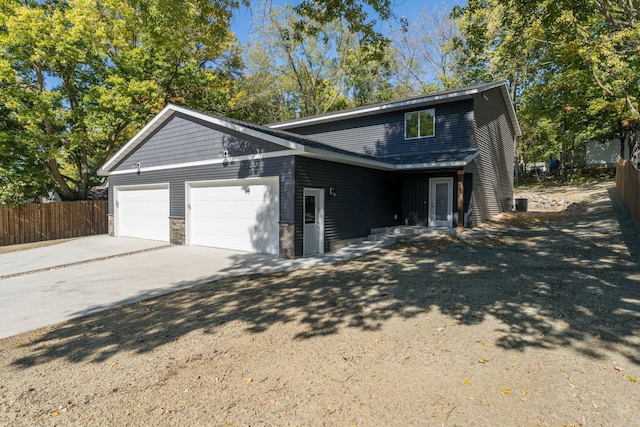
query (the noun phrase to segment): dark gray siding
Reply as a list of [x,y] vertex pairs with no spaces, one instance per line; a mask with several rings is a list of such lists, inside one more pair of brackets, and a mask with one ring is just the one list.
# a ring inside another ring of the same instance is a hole
[[287,129],[291,132],[312,136],[322,142],[344,149],[364,154],[382,157],[416,153],[427,151],[445,151],[471,148],[473,143],[473,101],[470,99],[434,106],[436,118],[436,129],[434,137],[409,140],[404,140],[404,117],[406,112],[425,109],[426,108],[411,109],[339,121],[317,125]]
[[218,127],[210,123],[191,117],[187,117],[177,112],[173,117],[146,139],[142,144],[119,163],[115,170],[131,169],[134,162],[140,162],[142,167],[150,167],[221,158],[224,150],[228,151],[231,157],[283,150],[286,148],[226,129]]
[[141,174],[131,173],[115,175],[111,175],[109,179],[109,213],[113,214],[113,187],[121,185],[134,185],[158,183],[170,183],[170,217],[185,217],[185,182],[256,177],[278,176],[280,185],[280,220],[286,222],[292,222],[294,217],[293,194],[293,156],[287,156],[261,160],[245,161],[225,165],[221,164],[143,172]]
[[473,219],[475,223],[484,221],[502,212],[510,210],[513,197],[513,181],[515,148],[514,135],[500,89],[496,88],[485,93],[488,100],[484,99],[482,95],[476,95],[474,99],[475,139],[475,146],[481,150],[477,158],[465,170],[474,174],[473,189]]
[[[302,157],[296,157],[295,166],[295,256],[303,256],[303,188],[325,188],[325,251],[329,251],[331,242],[367,236],[372,228],[401,224],[399,219],[394,219],[394,214],[400,218],[401,197],[400,179],[397,174]],[[330,197],[329,187],[335,187],[336,197]]]
[[[453,227],[458,227],[458,176],[456,171],[440,171],[433,173],[408,173],[402,175],[402,218],[403,224],[410,225],[415,225],[428,226],[429,210],[430,205],[429,202],[429,179],[434,178],[449,177],[453,178],[452,198],[453,202]],[[465,174],[464,179],[464,227],[471,227],[471,200],[472,184],[473,178],[471,174]]]

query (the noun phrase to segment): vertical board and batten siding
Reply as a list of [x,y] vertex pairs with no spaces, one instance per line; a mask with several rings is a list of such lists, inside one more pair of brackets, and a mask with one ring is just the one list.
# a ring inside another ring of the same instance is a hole
[[170,217],[185,218],[185,182],[233,179],[240,179],[275,176],[279,177],[280,198],[280,221],[293,222],[294,209],[290,195],[293,193],[293,155],[273,158],[250,160],[230,163],[226,165],[221,164],[205,165],[141,172],[140,174],[132,173],[111,175],[109,179],[109,213],[114,214],[113,197],[113,187],[124,185],[139,185],[161,183],[169,183],[170,191]]
[[514,134],[500,88],[495,88],[484,93],[489,100],[484,99],[482,93],[474,96],[475,147],[480,149],[480,153],[473,163],[465,167],[465,171],[474,174],[473,187],[473,223],[479,223],[503,212],[511,210],[513,202],[513,184],[515,145]]
[[[342,240],[365,237],[370,234],[371,228],[396,225],[400,224],[401,206],[400,178],[397,174],[298,156],[295,161],[295,256],[303,256],[303,218],[304,188],[325,188],[325,234],[324,238],[325,252],[329,252],[331,243]],[[329,196],[329,190],[332,186],[335,190],[336,197]],[[398,219],[394,219],[395,214]]]
[[[442,178],[446,177],[453,178],[452,198],[453,204],[453,227],[458,227],[458,178],[457,171],[441,171],[432,173],[407,173],[402,175],[402,223],[406,225],[413,225],[428,226],[429,222],[429,191],[430,179],[435,178]],[[464,227],[472,227],[472,221],[471,196],[472,192],[473,178],[471,174],[465,174],[464,181],[464,193],[463,197],[464,215]]]
[[[291,128],[286,129],[290,132],[311,136],[315,139],[327,144],[358,153],[380,157],[404,155],[429,151],[446,151],[471,148],[473,143],[473,103],[471,99],[448,103],[354,118],[339,120],[329,123]],[[404,135],[404,121],[405,113],[412,111],[419,111],[428,108],[435,108],[436,123],[435,136],[425,138],[405,140]]]
[[166,123],[155,131],[136,149],[120,161],[114,170],[119,171],[133,169],[133,163],[140,163],[143,168],[223,158],[223,151],[227,150],[230,157],[251,155],[282,150],[286,148],[226,129],[192,117],[188,117],[180,113],[175,113]]
[[7,206],[0,206],[0,246],[85,236],[101,234],[106,234],[108,230],[107,209],[107,200],[96,200],[94,201],[81,201],[38,204],[36,203],[28,204],[18,209],[14,209]]

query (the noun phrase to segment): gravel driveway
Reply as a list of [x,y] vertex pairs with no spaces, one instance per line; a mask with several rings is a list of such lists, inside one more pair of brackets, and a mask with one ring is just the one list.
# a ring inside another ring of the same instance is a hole
[[636,426],[640,417],[640,296],[640,238],[612,184],[554,190],[565,198],[579,203],[576,209],[561,213],[510,214],[458,237],[416,238],[347,262],[297,272],[247,276],[222,280],[0,341],[0,425],[135,425],[236,426],[279,425],[376,426],[404,425],[453,426]]

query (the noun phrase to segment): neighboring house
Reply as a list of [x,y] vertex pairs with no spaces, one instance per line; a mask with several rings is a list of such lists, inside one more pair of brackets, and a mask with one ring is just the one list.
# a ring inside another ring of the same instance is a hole
[[109,218],[111,234],[168,241],[175,244],[200,245],[275,254],[285,258],[328,252],[340,242],[366,237],[372,228],[400,225],[423,225],[431,227],[470,227],[512,207],[513,191],[514,137],[520,135],[520,128],[505,83],[492,83],[289,121],[269,126],[260,126],[172,105],[166,107],[104,165],[100,174],[109,176]]
[[[590,167],[597,166],[603,166],[614,167],[620,154],[620,139],[615,139],[603,142],[592,140],[585,142],[585,152],[586,166]],[[628,144],[625,143],[624,152],[624,159],[629,159],[629,149]]]

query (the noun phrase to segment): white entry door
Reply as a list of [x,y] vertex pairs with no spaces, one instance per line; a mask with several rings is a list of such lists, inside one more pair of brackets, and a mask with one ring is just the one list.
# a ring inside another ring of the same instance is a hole
[[228,180],[201,182],[191,182],[186,184],[187,214],[186,222],[187,244],[272,254],[279,254],[279,185],[278,176],[268,178]]
[[324,253],[324,189],[304,189],[304,199],[303,203],[304,223],[303,237],[304,245],[304,255],[320,254]]
[[430,189],[429,197],[430,201],[429,218],[429,227],[453,227],[453,190],[453,178],[431,178],[429,187]]

